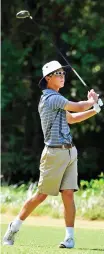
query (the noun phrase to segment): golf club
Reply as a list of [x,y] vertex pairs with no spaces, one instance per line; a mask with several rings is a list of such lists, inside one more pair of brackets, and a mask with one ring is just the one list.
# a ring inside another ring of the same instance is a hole
[[[51,38],[48,36],[48,37],[51,41],[52,45],[56,48],[57,51],[65,61],[71,69],[79,79],[85,87],[89,90],[89,87],[88,86],[80,76],[77,72],[70,64],[66,58],[64,56],[57,46],[56,47],[55,43],[53,43]],[[31,16],[29,11],[25,10],[22,10],[16,14],[16,18],[22,19],[26,18],[30,18],[34,24],[37,24],[39,28],[43,26],[41,25],[35,21],[34,21],[32,16]],[[99,106],[103,106],[103,101],[99,98],[98,102]]]

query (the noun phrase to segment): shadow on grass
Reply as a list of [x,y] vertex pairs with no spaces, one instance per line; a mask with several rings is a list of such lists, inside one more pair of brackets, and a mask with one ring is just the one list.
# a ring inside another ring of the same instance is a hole
[[[74,249],[77,250],[84,250],[97,251],[101,251],[102,252],[103,251],[104,253],[104,248],[81,248],[77,247],[79,248],[73,248],[74,251]],[[45,247],[50,249],[54,247],[54,248],[58,247],[60,249],[58,245],[50,245],[52,246],[46,245]],[[35,247],[39,248],[44,248],[44,245],[35,245]],[[30,247],[30,243],[29,245],[27,243],[26,245],[22,244],[20,245],[21,247],[26,246],[24,247],[28,246],[27,247],[29,246]],[[31,244],[31,246],[33,246],[34,248],[34,244]],[[66,249],[66,248],[65,247],[65,249]]]
[[104,251],[104,249],[102,248],[77,248],[75,249],[82,250],[89,250],[93,251],[91,250],[96,251],[102,251],[100,252]]

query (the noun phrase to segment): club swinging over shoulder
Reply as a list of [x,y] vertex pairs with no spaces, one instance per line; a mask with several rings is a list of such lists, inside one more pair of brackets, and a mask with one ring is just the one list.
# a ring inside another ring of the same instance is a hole
[[[65,61],[71,69],[79,79],[85,87],[89,90],[89,87],[88,86],[80,76],[77,72],[71,65],[59,49],[55,44],[55,42],[54,44],[52,40],[48,35],[49,40],[50,38],[51,40],[52,45],[56,48],[57,51]],[[16,14],[16,18],[22,19],[26,18],[30,18],[31,19],[33,23],[38,25],[38,27],[41,27],[41,25],[37,23],[37,22],[33,20],[33,17],[31,16],[29,11],[25,10],[22,10]],[[99,100],[99,106],[103,106],[103,103],[101,99],[99,98],[98,102]]]
[[[89,87],[87,85],[75,70],[69,63],[68,61],[63,55],[59,49],[55,44],[55,43],[52,42],[53,46],[55,47],[57,51],[65,61],[68,65],[73,71],[77,76],[83,84],[85,87]],[[30,14],[29,11],[25,10],[21,11],[16,14],[16,17],[20,19],[21,18],[28,18],[32,19],[33,22],[36,23],[37,23],[37,22],[33,20],[33,18]],[[38,24],[37,24],[38,26],[40,25]]]

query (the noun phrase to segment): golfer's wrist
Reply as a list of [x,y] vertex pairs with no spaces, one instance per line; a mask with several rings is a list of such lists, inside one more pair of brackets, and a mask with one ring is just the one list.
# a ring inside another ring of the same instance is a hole
[[103,101],[99,98],[97,104],[98,102],[98,104],[101,108],[103,105]]
[[95,103],[93,106],[93,110],[94,109],[96,113],[100,113],[101,109],[99,105],[97,104],[99,103]]
[[101,108],[103,105],[103,100],[102,102],[101,98],[99,98],[95,101],[93,98],[94,97],[89,98],[88,100],[92,105],[92,107],[95,103],[98,104]]

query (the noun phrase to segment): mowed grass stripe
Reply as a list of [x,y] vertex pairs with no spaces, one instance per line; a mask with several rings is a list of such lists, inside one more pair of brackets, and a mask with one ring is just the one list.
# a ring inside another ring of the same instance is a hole
[[[104,230],[97,230],[79,229],[75,229],[75,240],[76,244],[74,249],[59,249],[58,247],[59,243],[63,240],[64,236],[65,230],[64,228],[43,227],[27,226],[23,225],[19,233],[16,238],[15,245],[13,246],[2,246],[1,251],[2,254],[57,254],[57,253],[61,254],[66,253],[84,254],[103,254],[104,252]],[[3,236],[5,231],[7,227],[6,225],[2,225],[2,232],[1,236]]]

